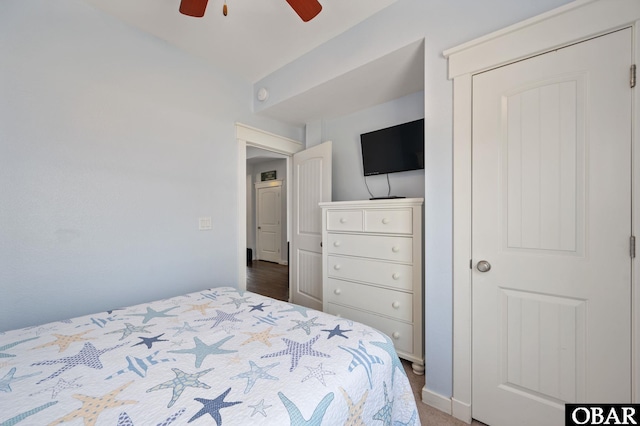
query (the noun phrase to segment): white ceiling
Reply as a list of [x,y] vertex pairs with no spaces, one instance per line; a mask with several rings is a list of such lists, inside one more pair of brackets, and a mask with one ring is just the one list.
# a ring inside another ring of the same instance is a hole
[[398,0],[320,0],[323,8],[319,15],[307,23],[303,22],[285,0],[227,0],[228,13],[226,17],[222,14],[223,0],[209,0],[204,18],[196,18],[183,15],[178,12],[180,0],[83,0],[131,25],[156,36],[186,51],[210,62],[253,83],[369,17]]

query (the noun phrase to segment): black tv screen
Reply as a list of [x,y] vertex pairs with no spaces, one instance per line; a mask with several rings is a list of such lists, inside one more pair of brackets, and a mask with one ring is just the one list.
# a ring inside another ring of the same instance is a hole
[[361,144],[364,176],[413,170],[424,169],[424,119],[418,120],[370,132],[361,134]]

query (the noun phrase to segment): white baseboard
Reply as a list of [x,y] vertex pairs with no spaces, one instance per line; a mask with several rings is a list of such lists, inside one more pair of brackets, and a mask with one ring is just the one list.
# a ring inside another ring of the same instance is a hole
[[467,403],[464,403],[453,398],[452,398],[451,402],[452,410],[452,416],[466,423],[470,424],[472,421],[472,416],[471,405]]
[[422,402],[428,405],[446,413],[450,415],[452,414],[452,404],[451,399],[438,394],[431,391],[423,387],[422,392]]
[[286,260],[282,260],[278,263],[281,265],[286,265],[284,266],[288,265],[288,261]]

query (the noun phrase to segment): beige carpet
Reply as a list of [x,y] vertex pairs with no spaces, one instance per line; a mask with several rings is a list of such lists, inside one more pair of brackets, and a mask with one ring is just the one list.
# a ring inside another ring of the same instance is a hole
[[[415,397],[421,423],[424,426],[468,426],[467,424],[445,413],[422,402],[422,388],[424,387],[425,379],[425,375],[415,375],[412,371],[410,362],[402,360],[402,362],[408,377]],[[472,426],[481,426],[484,424],[473,420]]]

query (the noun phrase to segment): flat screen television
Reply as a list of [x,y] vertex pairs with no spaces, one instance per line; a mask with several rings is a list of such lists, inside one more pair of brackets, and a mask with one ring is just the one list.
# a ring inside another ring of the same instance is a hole
[[368,176],[414,170],[424,169],[424,119],[417,120],[370,132],[361,134],[361,146],[364,176]]

